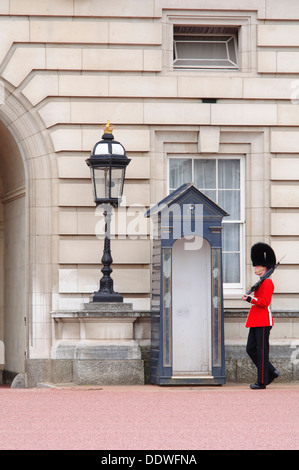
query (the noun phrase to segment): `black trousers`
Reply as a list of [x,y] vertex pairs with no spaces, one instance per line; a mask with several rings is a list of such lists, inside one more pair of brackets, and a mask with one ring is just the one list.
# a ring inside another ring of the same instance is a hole
[[249,331],[246,349],[246,351],[257,368],[257,382],[260,384],[267,385],[269,381],[269,377],[274,373],[275,368],[269,360],[269,341],[271,326],[265,327],[251,327]]

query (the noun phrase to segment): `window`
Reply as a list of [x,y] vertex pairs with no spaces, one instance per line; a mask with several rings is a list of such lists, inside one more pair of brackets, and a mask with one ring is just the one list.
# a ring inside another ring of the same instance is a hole
[[223,275],[224,283],[229,285],[229,287],[241,287],[242,278],[241,257],[244,231],[243,202],[243,178],[242,159],[233,157],[216,157],[218,158],[209,157],[207,158],[169,158],[169,189],[170,193],[181,185],[193,181],[195,186],[202,192],[226,211],[230,216],[223,218],[223,232],[222,236],[223,248]]
[[174,26],[174,68],[179,69],[238,69],[237,48],[238,29],[233,27],[211,27],[185,26]]

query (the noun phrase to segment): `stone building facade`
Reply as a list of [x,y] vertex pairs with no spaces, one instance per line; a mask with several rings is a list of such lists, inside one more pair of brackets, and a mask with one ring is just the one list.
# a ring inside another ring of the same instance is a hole
[[[28,385],[54,380],[72,380],[69,356],[59,355],[64,346],[109,338],[110,322],[104,325],[95,318],[86,323],[78,314],[98,286],[104,216],[94,207],[89,171],[85,161],[95,143],[101,139],[103,125],[109,119],[115,126],[114,135],[125,147],[131,162],[127,170],[122,207],[116,212],[112,245],[115,287],[132,306],[131,321],[121,328],[122,336],[137,343],[143,353],[150,345],[151,244],[150,221],[144,218],[144,211],[164,198],[180,182],[198,181],[199,188],[225,205],[232,218],[226,222],[224,305],[228,379],[243,380],[249,371],[243,352],[247,334],[244,327],[246,312],[241,296],[254,282],[250,259],[250,246],[257,241],[265,241],[275,249],[278,258],[285,257],[273,277],[276,288],[272,305],[275,323],[271,336],[273,351],[288,381],[298,378],[296,353],[299,339],[298,306],[299,266],[299,3],[295,0],[183,0],[29,0],[2,0],[0,4],[0,186],[1,192],[0,275],[0,367],[7,378],[25,372]],[[231,183],[228,174],[237,175]],[[203,171],[210,175],[203,181]]]

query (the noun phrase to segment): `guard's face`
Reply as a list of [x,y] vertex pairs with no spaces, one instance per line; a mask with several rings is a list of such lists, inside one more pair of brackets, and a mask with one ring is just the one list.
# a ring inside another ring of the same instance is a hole
[[267,267],[260,266],[256,266],[254,267],[255,271],[255,274],[259,276],[261,276],[267,271],[266,268]]

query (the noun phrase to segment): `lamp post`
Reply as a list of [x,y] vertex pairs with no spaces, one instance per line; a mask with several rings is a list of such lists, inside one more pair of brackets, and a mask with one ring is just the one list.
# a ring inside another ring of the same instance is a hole
[[103,126],[104,133],[101,141],[97,142],[94,147],[90,156],[86,161],[87,165],[90,167],[94,198],[94,200],[97,206],[103,204],[103,212],[105,220],[105,235],[103,255],[101,260],[103,265],[101,271],[103,275],[100,281],[100,289],[93,295],[93,302],[123,302],[123,297],[118,293],[113,291],[113,280],[110,276],[112,272],[111,265],[113,261],[111,256],[110,239],[110,227],[112,207],[117,207],[122,197],[125,174],[126,168],[130,161],[126,154],[125,148],[119,142],[115,141],[112,134],[114,126],[111,126],[108,120],[106,126]]

